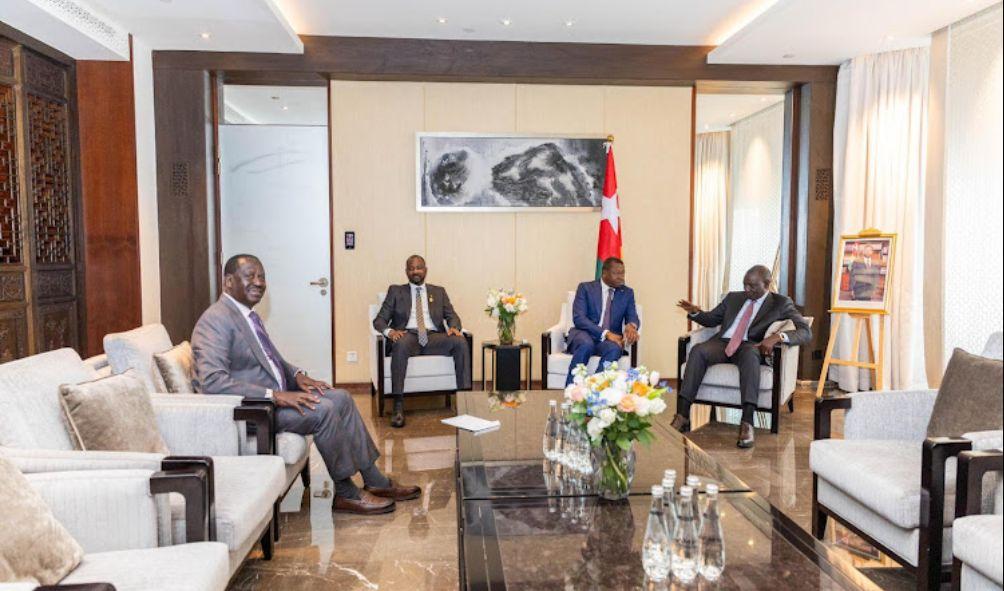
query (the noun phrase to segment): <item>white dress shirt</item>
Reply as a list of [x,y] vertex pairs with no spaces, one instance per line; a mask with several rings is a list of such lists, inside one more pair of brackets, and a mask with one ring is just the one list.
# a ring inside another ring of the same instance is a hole
[[[599,323],[602,324],[610,291],[614,289],[609,286],[601,279],[601,310]],[[604,329],[601,334],[600,340],[603,341],[610,329]]]
[[[432,322],[428,301],[428,293],[425,284],[417,285],[409,283],[411,296],[410,300],[411,304],[411,310],[409,319],[406,325],[406,330],[418,330],[415,306],[416,294],[421,289],[423,297],[421,298],[423,309],[423,314],[427,331],[432,332],[440,330]],[[389,336],[391,328],[387,328],[383,333],[385,337]],[[446,324],[446,320],[444,318],[444,328]]]
[[[228,294],[224,294],[230,301],[236,305],[238,309],[244,317],[262,351],[265,352],[264,346],[259,337],[254,323],[250,317],[252,310],[238,301]],[[266,353],[265,357],[270,367],[272,373],[279,385],[283,383],[281,370]]]

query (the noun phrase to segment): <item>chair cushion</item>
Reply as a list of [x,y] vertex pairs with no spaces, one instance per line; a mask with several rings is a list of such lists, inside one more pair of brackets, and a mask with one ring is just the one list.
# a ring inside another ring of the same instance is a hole
[[[567,375],[571,361],[573,355],[566,353],[552,353],[548,355],[548,374],[556,374]],[[590,374],[596,372],[600,360],[600,356],[592,356],[589,360],[587,367]],[[630,354],[625,352],[621,359],[620,365],[626,367],[630,367]]]
[[[286,487],[285,465],[281,457],[272,455],[255,456],[213,456],[217,540],[226,543],[230,551],[237,551],[253,536],[257,535],[256,526],[271,515],[273,503],[280,498]],[[184,502],[179,495],[171,495],[173,538],[176,544],[185,540],[185,523]]]
[[0,536],[0,582],[14,582],[34,579],[44,584],[55,584],[74,568],[84,555],[83,549],[56,518],[41,496],[31,485],[21,472],[7,459],[0,457],[0,522],[3,526],[3,532]]
[[178,345],[162,353],[155,353],[153,357],[156,368],[165,384],[167,393],[195,393],[192,383],[194,375],[194,355],[189,341],[184,341]]
[[143,591],[154,589],[165,591],[218,591],[225,588],[229,577],[227,545],[216,542],[201,542],[148,549],[117,551],[87,554],[74,572],[60,582],[64,585],[98,582],[110,582],[117,591]]
[[[739,389],[739,368],[735,365],[730,363],[714,364],[709,367],[705,375],[702,385],[734,388]],[[771,390],[773,383],[773,371],[770,366],[760,365],[760,377],[759,390]],[[685,372],[686,366],[684,363],[681,369]]]
[[[810,446],[810,466],[813,472],[860,503],[899,527],[907,529],[917,528],[920,524],[922,442],[886,440],[854,440],[826,439],[812,442]],[[946,464],[944,524],[949,525],[954,518],[956,461],[951,457]]]
[[941,436],[956,437],[968,432],[1000,429],[1004,421],[1004,361],[974,355],[956,348],[946,370],[934,404],[927,430],[928,438]]
[[[309,443],[306,437],[297,433],[287,432],[279,432],[276,436],[276,454],[281,457],[286,465],[296,464],[307,454]],[[256,437],[253,435],[247,435],[246,445],[243,449],[249,450],[248,453],[252,454],[256,453],[257,446]]]
[[[455,371],[453,357],[433,355],[423,355],[411,357],[408,364],[407,376],[415,378],[422,377],[442,376],[446,375],[455,376]],[[391,376],[391,359],[388,357],[384,357],[384,376]]]
[[[695,400],[698,402],[735,405],[741,404],[741,395],[739,389],[733,386],[716,386],[705,383],[700,386]],[[761,389],[758,392],[757,407],[763,409],[772,409],[772,390],[768,389]],[[779,400],[780,405],[784,405],[791,397],[791,393],[786,393],[782,392]]]
[[125,451],[166,454],[170,453],[160,433],[150,396],[134,368],[125,373],[78,384],[65,384],[59,387],[68,420],[82,450],[113,451]]
[[975,515],[957,519],[954,524],[953,544],[955,556],[999,585],[1004,584],[1004,564],[1001,559],[1001,550],[1004,545],[1004,517],[997,515]]
[[69,383],[74,384],[95,379],[96,375],[93,369],[86,365],[75,350],[66,348],[35,355],[6,363],[0,365],[0,445],[20,448],[74,450],[74,440],[70,433],[60,401],[59,385]]
[[172,343],[165,327],[160,324],[151,324],[128,331],[106,335],[102,341],[110,365],[114,373],[122,373],[131,368],[136,368],[150,393],[164,393],[167,389],[162,377],[155,367],[152,356],[156,353],[164,352],[172,348]]

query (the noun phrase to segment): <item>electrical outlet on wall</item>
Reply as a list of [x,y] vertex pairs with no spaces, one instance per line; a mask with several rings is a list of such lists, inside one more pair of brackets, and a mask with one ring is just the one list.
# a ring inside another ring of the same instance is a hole
[[355,351],[347,351],[346,356],[346,361],[349,363],[358,363],[358,353]]

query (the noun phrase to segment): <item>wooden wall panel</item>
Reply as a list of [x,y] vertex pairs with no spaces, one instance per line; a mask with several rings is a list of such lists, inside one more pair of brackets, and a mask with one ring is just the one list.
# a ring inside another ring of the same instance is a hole
[[85,284],[87,319],[83,347],[88,356],[103,351],[102,339],[105,334],[129,329],[141,325],[141,298],[136,161],[136,146],[132,68],[131,62],[86,61],[78,63],[77,84],[81,165],[82,217],[84,238]]

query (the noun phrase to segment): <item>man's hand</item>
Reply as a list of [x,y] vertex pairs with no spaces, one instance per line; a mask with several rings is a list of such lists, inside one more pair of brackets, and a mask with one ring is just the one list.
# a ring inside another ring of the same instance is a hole
[[453,327],[449,327],[446,332],[447,336],[463,336],[462,330]]
[[624,346],[624,337],[615,333],[609,330],[606,334],[605,339],[609,341],[613,342],[623,348]]
[[779,332],[764,339],[758,346],[760,352],[765,358],[769,358],[772,354],[773,349],[775,345],[782,342]]
[[295,377],[296,384],[302,391],[307,392],[316,391],[319,396],[323,396],[325,390],[333,388],[325,382],[311,378],[304,373],[298,373]]
[[623,347],[630,347],[639,340],[640,336],[638,332],[637,327],[633,324],[627,324],[625,328],[623,340]]
[[393,329],[388,332],[387,338],[389,338],[391,342],[395,343],[403,337],[407,332],[403,330],[393,330]]
[[678,301],[677,306],[683,309],[689,314],[696,314],[704,311],[699,307],[693,304],[687,300],[682,299]]
[[297,392],[284,391],[273,393],[273,399],[276,405],[280,407],[287,407],[296,409],[301,415],[305,415],[304,408],[308,409],[312,411],[316,409],[316,404],[320,403],[321,397],[313,392]]

